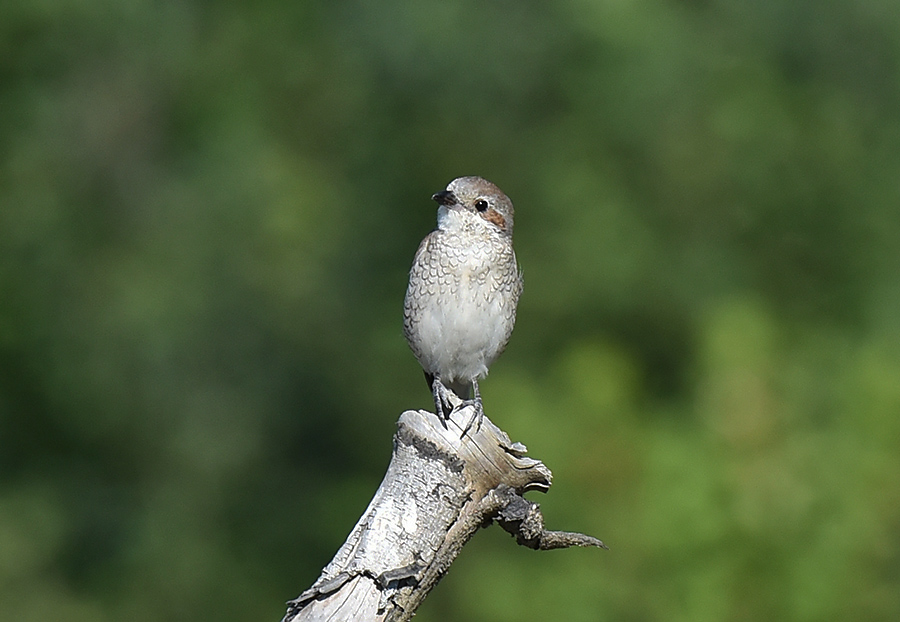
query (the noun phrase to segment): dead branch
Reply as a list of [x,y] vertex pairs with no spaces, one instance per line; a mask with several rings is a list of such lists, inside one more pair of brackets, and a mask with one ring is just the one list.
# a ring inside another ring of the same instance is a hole
[[405,411],[399,419],[392,459],[379,489],[342,547],[312,586],[289,604],[283,622],[338,621],[355,622],[384,621],[399,622],[409,620],[423,600],[447,571],[459,552],[479,528],[496,521],[522,545],[541,550],[579,546],[607,547],[598,539],[581,534],[545,530],[539,506],[521,496],[528,490],[548,491],[552,474],[542,462],[526,456],[526,447],[514,442],[485,416],[481,425],[462,436],[463,427],[472,419],[472,405],[455,410],[447,426],[434,414],[424,411]]

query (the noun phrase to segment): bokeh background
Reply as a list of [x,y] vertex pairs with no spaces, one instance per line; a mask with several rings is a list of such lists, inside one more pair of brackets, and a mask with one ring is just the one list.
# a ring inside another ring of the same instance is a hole
[[0,8],[0,619],[106,621],[279,620],[285,603],[312,583],[364,510],[388,463],[395,423],[402,410],[430,406],[429,393],[401,334],[401,305],[413,252],[436,218],[430,195],[458,175],[480,174],[499,184],[517,204],[516,245],[527,283],[513,340],[482,386],[487,414],[554,471],[555,485],[541,501],[549,526],[603,537],[612,549],[538,553],[520,548],[496,526],[478,534],[422,608],[416,620],[896,621],[900,616],[900,12],[890,0],[699,0],[285,1],[5,0]]

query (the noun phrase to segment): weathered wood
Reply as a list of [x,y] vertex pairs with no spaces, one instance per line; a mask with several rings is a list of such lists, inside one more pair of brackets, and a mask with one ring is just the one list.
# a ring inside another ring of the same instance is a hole
[[421,602],[449,568],[458,553],[479,528],[495,521],[516,537],[517,543],[537,549],[594,546],[606,548],[601,541],[583,534],[545,531],[538,505],[520,496],[530,490],[548,491],[552,473],[540,461],[527,457],[524,445],[510,442],[508,435],[493,424],[486,416],[463,436],[462,431],[471,420],[475,408],[469,405],[455,410],[447,426],[435,415],[425,411],[405,411],[399,419],[392,459],[380,487],[350,535],[313,586],[289,603],[283,622],[339,621],[344,622],[383,621],[400,622],[410,619]]

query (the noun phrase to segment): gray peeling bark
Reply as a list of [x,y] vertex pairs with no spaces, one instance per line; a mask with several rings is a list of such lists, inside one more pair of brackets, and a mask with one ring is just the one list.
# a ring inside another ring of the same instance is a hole
[[479,528],[496,521],[522,545],[541,550],[579,546],[607,547],[599,540],[583,534],[545,530],[538,505],[521,497],[528,490],[548,491],[552,473],[539,461],[525,456],[525,446],[513,442],[486,417],[463,436],[461,427],[470,421],[474,407],[468,406],[455,410],[446,428],[434,414],[423,411],[407,411],[401,415],[394,441],[393,456],[382,484],[355,528],[313,586],[289,603],[283,622],[337,621],[348,622],[410,620],[418,606],[449,568],[458,553]]

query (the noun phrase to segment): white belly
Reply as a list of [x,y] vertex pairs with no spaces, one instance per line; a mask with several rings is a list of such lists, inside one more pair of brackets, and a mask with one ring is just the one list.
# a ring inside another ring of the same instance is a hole
[[478,379],[486,375],[490,364],[498,357],[509,336],[511,329],[499,296],[491,295],[490,288],[486,282],[481,287],[461,286],[454,295],[435,295],[425,303],[417,328],[421,350],[420,362],[425,369],[438,374],[447,381]]

